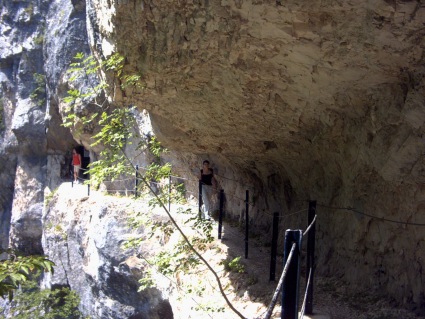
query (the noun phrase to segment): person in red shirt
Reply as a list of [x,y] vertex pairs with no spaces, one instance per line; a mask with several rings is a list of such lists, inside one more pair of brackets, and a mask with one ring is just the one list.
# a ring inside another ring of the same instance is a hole
[[80,170],[82,161],[81,160],[81,156],[77,151],[75,147],[73,150],[73,156],[72,161],[74,176],[74,182],[78,183],[79,171]]

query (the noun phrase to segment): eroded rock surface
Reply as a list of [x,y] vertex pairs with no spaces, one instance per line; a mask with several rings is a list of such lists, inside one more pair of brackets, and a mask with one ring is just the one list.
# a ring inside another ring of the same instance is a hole
[[[107,55],[112,48],[126,57],[126,73],[143,75],[145,89],[138,92],[121,92],[121,100],[149,110],[156,133],[167,147],[212,158],[215,168],[222,174],[221,185],[231,193],[243,198],[244,182],[254,189],[254,197],[260,197],[251,216],[254,226],[269,227],[271,218],[264,212],[280,211],[282,215],[305,206],[299,200],[314,199],[319,202],[318,272],[343,275],[355,286],[373,286],[385,291],[400,301],[423,307],[424,227],[386,222],[353,212],[336,210],[328,207],[352,207],[361,212],[403,222],[424,224],[424,110],[425,88],[423,63],[425,8],[421,1],[378,1],[374,2],[308,1],[118,1],[114,2],[92,1],[96,12],[99,36],[98,44]],[[244,209],[229,202],[235,216]],[[280,227],[304,227],[294,222]],[[238,187],[242,192],[232,193]]]
[[[54,275],[45,279],[46,286],[67,285],[78,293],[81,299],[81,309],[84,314],[94,318],[114,318],[119,319],[136,318],[173,319],[173,312],[171,306],[166,298],[166,287],[162,287],[163,291],[156,288],[149,288],[138,293],[138,280],[143,277],[147,263],[136,257],[138,250],[123,248],[123,244],[134,235],[134,230],[130,229],[128,221],[134,211],[143,211],[142,206],[132,201],[111,197],[105,197],[95,193],[90,196],[86,196],[86,187],[77,184],[71,189],[71,182],[62,185],[47,204],[43,217],[43,247],[45,252],[56,264]],[[159,243],[144,241],[141,253],[148,256],[159,247]],[[145,229],[139,228],[137,234],[143,238]],[[163,217],[152,214],[152,220]]]
[[[42,1],[2,1],[0,33],[0,115],[0,181],[4,188],[0,195],[1,243],[5,248],[9,243],[28,252],[41,252],[41,215],[44,196],[57,187],[67,165],[67,151],[77,142],[89,148],[92,131],[69,131],[61,126],[65,106],[61,101],[69,87],[66,69],[76,52],[93,52],[98,59],[118,52],[125,57],[124,74],[140,75],[143,89],[120,89],[120,81],[109,76],[108,81],[114,85],[113,99],[119,104],[149,110],[155,133],[164,145],[174,152],[169,157],[175,165],[177,175],[186,177],[186,187],[196,195],[200,158],[210,158],[220,185],[226,191],[226,210],[229,216],[244,221],[245,190],[250,189],[250,223],[255,234],[270,238],[272,213],[278,211],[281,216],[280,229],[305,227],[305,216],[294,213],[306,208],[308,199],[318,200],[317,269],[320,273],[338,275],[350,281],[353,288],[372,287],[419,311],[424,308],[425,209],[424,122],[425,118],[424,45],[425,6],[421,1],[320,1],[216,1],[48,0]],[[95,297],[101,300],[93,314],[112,316],[112,308],[104,307],[111,295],[82,291],[86,304]],[[56,276],[57,283],[66,281],[65,270]],[[49,249],[59,257],[60,245],[55,248],[50,240]],[[120,313],[131,313],[116,299]],[[361,213],[385,218],[396,222],[373,219]],[[83,81],[74,85],[81,88],[90,83]],[[110,267],[115,261],[107,260],[104,267]],[[93,160],[98,150],[90,150]],[[337,210],[340,206],[355,210]]]

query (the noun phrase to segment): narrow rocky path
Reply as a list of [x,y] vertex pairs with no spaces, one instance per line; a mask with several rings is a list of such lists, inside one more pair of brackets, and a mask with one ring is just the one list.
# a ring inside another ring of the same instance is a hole
[[[283,268],[282,254],[278,252],[278,260],[276,266],[276,280],[270,283],[270,247],[255,239],[249,238],[248,259],[245,258],[245,233],[236,224],[224,222],[223,226],[222,239],[218,239],[218,222],[212,219],[214,241],[203,254],[220,278],[225,292],[233,306],[247,318],[263,318],[275,290]],[[411,311],[397,307],[389,301],[376,294],[366,291],[356,294],[350,293],[350,286],[336,278],[321,277],[315,273],[313,309],[315,314],[314,319],[325,318],[348,319],[400,319],[425,319]],[[212,318],[229,319],[239,317],[227,307],[221,295],[214,278],[205,266],[199,266],[191,274],[171,279],[181,286],[170,292],[172,302],[175,319],[208,319]],[[88,189],[86,185],[76,184],[72,189],[70,182],[64,189],[76,198],[88,197]],[[224,268],[225,261],[233,260],[240,256],[239,264],[243,266],[241,273]],[[276,319],[281,317],[280,296],[271,318]],[[302,273],[299,291],[301,296],[304,294],[305,286],[304,274]],[[102,193],[91,189],[89,197],[100,196],[98,200],[102,200]],[[179,222],[183,222],[187,218],[185,214]],[[177,211],[176,207],[172,206],[172,212]],[[303,272],[303,261],[301,267]]]
[[[276,281],[269,282],[270,274],[270,248],[253,239],[249,240],[248,258],[245,260],[245,244],[243,231],[237,227],[233,227],[225,222],[223,228],[222,239],[215,242],[227,253],[229,259],[241,256],[241,262],[245,267],[245,274],[228,274],[227,278],[238,291],[232,302],[250,318],[262,318],[271,300],[281,274],[283,270],[283,257],[279,254],[276,269]],[[313,314],[311,318],[360,319],[385,319],[425,319],[425,317],[416,314],[410,310],[399,307],[371,289],[357,294],[350,292],[349,285],[336,278],[323,277],[316,274],[314,285]],[[300,306],[301,306],[305,289],[305,277],[302,265],[302,272],[299,289],[300,293]],[[272,318],[281,318],[281,294],[273,313]],[[217,223],[215,223],[214,232],[217,228]]]

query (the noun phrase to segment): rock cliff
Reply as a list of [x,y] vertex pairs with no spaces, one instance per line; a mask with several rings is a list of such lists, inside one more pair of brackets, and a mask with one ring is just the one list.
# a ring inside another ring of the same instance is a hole
[[[1,5],[0,48],[0,182],[1,245],[14,246],[29,253],[58,250],[49,240],[41,241],[44,196],[59,185],[68,168],[69,150],[78,143],[88,148],[94,160],[99,150],[90,149],[90,135],[61,127],[64,106],[62,99],[68,89],[66,70],[76,52],[92,52],[99,59],[117,52],[125,57],[124,73],[141,75],[143,90],[116,89],[110,101],[148,111],[152,121],[153,131],[170,151],[177,174],[189,178],[186,188],[196,192],[196,173],[202,158],[210,158],[220,185],[226,192],[226,211],[234,218],[244,219],[244,191],[249,188],[252,205],[249,218],[253,231],[269,239],[272,212],[278,211],[281,217],[280,229],[306,227],[305,216],[293,213],[305,208],[309,199],[318,201],[317,271],[321,274],[337,275],[349,281],[354,289],[372,287],[393,298],[400,304],[424,311],[425,209],[424,123],[425,117],[424,43],[425,5],[422,1],[285,1],[225,1],[73,0],[2,1]],[[104,73],[110,83],[119,83],[111,74]],[[93,296],[86,292],[83,299],[89,302]]]
[[[254,227],[267,229],[271,219],[265,212],[278,211],[284,215],[300,206],[299,200],[314,199],[319,202],[318,272],[342,275],[355,286],[375,287],[406,303],[412,302],[421,308],[424,304],[423,275],[425,243],[424,238],[424,101],[424,39],[425,7],[421,1],[319,1],[166,1],[119,1],[113,2],[93,1],[99,28],[99,50],[112,48],[126,56],[126,72],[142,74],[146,88],[142,91],[128,96],[125,91],[117,97],[150,111],[156,133],[168,148],[212,158],[226,193],[243,199],[243,188],[252,187],[257,202],[251,219]],[[300,227],[299,222],[281,224],[281,228]],[[348,206],[358,212],[335,209]],[[233,213],[238,214],[242,210],[233,204]],[[371,218],[361,213],[379,217]]]
[[[92,318],[138,318],[169,319],[173,318],[173,310],[168,300],[163,299],[168,296],[167,291],[168,286],[161,286],[160,282],[156,283],[159,288],[151,288],[138,292],[138,279],[142,278],[148,266],[144,260],[136,257],[138,250],[123,248],[124,242],[132,237],[135,233],[129,226],[129,219],[135,211],[149,212],[148,205],[123,198],[106,197],[99,194],[92,194],[89,198],[85,186],[75,185],[71,189],[71,182],[62,185],[51,197],[47,202],[43,216],[43,237],[42,241],[44,252],[57,263],[54,274],[44,279],[44,285],[50,287],[66,285],[77,291],[81,299],[81,311]],[[152,252],[158,250],[159,242],[155,241],[145,241],[140,253],[147,257]],[[158,213],[148,214],[152,221],[165,218]],[[137,234],[142,237],[146,237],[145,229],[139,228]]]

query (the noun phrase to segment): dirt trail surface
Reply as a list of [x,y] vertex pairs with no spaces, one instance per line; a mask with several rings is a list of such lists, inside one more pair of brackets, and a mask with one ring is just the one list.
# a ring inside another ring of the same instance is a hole
[[[223,259],[229,260],[241,256],[240,262],[244,265],[245,272],[240,274],[230,271],[223,277],[223,281],[232,283],[232,304],[248,318],[263,318],[275,290],[283,269],[283,260],[282,253],[278,253],[276,269],[276,278],[275,282],[270,282],[270,263],[271,257],[270,248],[253,239],[249,239],[248,259],[245,259],[245,236],[243,231],[238,227],[223,223],[222,240],[217,239],[215,244],[221,248],[222,255],[217,254],[211,263],[216,264],[218,260]],[[411,311],[397,307],[378,292],[374,291],[372,286],[370,290],[356,293],[349,292],[349,286],[336,278],[323,277],[316,275],[314,282],[313,318],[358,319],[414,319],[424,319],[424,316],[420,316]],[[301,265],[300,300],[300,308],[302,303],[305,290],[305,263],[303,259]],[[281,295],[280,293],[272,318],[281,318]],[[217,229],[218,223],[214,222],[213,235],[217,238]]]
[[[212,234],[215,239],[201,254],[215,271],[220,279],[223,291],[231,303],[246,319],[263,319],[274,293],[283,269],[283,258],[281,248],[278,248],[278,252],[275,281],[270,282],[270,263],[271,257],[269,244],[262,242],[258,239],[249,238],[248,258],[245,260],[245,235],[243,229],[234,222],[223,222],[222,238],[218,239],[218,222],[212,219]],[[329,318],[342,319],[414,319],[425,319],[424,315],[420,316],[409,310],[399,308],[372,287],[367,291],[353,293],[348,285],[337,278],[321,277],[317,273],[314,282],[314,296],[313,303],[314,319],[325,319]],[[239,317],[226,303],[220,291],[216,279],[208,267],[202,264],[188,273],[178,272],[164,276],[159,274],[157,278],[166,282],[169,287],[168,296],[173,309],[174,319],[231,319]],[[191,205],[171,205],[172,215],[184,230],[187,236],[193,235],[196,231],[184,223],[189,215],[176,213],[178,208],[191,209],[196,216],[196,209]],[[68,191],[77,201],[87,197],[87,186],[75,185],[72,190],[69,185]],[[305,261],[301,260],[301,280],[299,290],[301,306],[305,290]],[[281,317],[281,294],[270,318],[276,319]],[[91,191],[89,197],[95,202],[105,201],[104,195],[96,191]],[[140,205],[144,204],[128,198],[129,205]],[[128,202],[121,197],[120,202]],[[230,267],[230,260],[235,262]],[[241,257],[238,262],[235,258]]]

